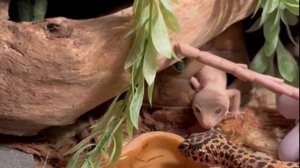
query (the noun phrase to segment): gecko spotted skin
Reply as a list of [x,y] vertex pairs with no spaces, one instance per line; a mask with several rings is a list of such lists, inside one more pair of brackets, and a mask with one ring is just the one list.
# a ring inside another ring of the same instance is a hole
[[299,162],[288,162],[276,160],[266,157],[256,156],[254,152],[245,149],[238,146],[234,144],[229,140],[227,140],[219,131],[211,130],[206,132],[193,134],[187,139],[182,142],[178,147],[181,153],[183,153],[187,158],[200,163],[207,166],[221,166],[227,168],[299,168]]

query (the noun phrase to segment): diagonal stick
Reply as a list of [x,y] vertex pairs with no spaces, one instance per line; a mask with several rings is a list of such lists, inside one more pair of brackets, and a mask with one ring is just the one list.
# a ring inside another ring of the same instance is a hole
[[250,81],[256,84],[264,87],[276,93],[277,94],[283,94],[291,97],[297,99],[299,99],[299,89],[295,87],[286,84],[282,82],[281,83],[282,79],[281,79],[258,73],[238,64],[225,59],[210,53],[209,52],[201,51],[198,49],[191,46],[184,44],[178,43],[174,45],[174,51],[178,54],[180,54],[187,57],[193,58],[200,62],[218,69],[231,74],[244,81]]

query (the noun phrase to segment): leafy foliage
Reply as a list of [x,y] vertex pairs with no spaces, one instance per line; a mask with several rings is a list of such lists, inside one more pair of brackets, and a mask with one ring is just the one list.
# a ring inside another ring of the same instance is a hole
[[19,0],[17,5],[19,17],[20,21],[32,21],[44,19],[46,14],[48,4],[48,0]]
[[[131,85],[126,94],[124,99],[115,98],[110,107],[98,124],[93,127],[92,134],[87,138],[77,145],[70,151],[66,154],[74,153],[68,164],[67,168],[82,167],[99,167],[99,165],[103,165],[104,157],[108,156],[107,164],[116,162],[119,158],[121,153],[123,142],[123,129],[122,125],[126,125],[128,134],[131,136],[134,128],[138,128],[138,120],[144,96],[144,90],[146,85],[147,87],[148,99],[151,104],[152,92],[154,85],[154,81],[156,74],[157,65],[156,56],[159,54],[168,58],[176,57],[175,56],[171,46],[168,35],[168,28],[173,31],[179,31],[179,24],[171,8],[171,0],[135,0],[133,7],[133,29],[128,33],[135,36],[125,64],[125,69],[131,68],[132,77],[131,78]],[[82,155],[83,151],[90,150],[87,157]],[[88,143],[93,139],[98,141],[94,144]]]
[[291,41],[295,44],[295,42],[292,36],[289,26],[292,25],[296,25],[298,21],[299,11],[299,0],[259,0],[257,10],[260,6],[263,8],[261,16],[249,29],[248,32],[256,31],[263,26],[263,31],[265,39],[265,42],[263,46],[256,55],[250,66],[253,69],[261,73],[265,73],[267,70],[274,69],[269,67],[269,66],[273,65],[273,62],[276,56],[277,57],[278,67],[280,75],[289,83],[296,86],[299,86],[299,69],[298,65],[296,61],[293,57],[284,47],[281,42],[279,38],[280,28],[280,20],[284,23],[289,37]]

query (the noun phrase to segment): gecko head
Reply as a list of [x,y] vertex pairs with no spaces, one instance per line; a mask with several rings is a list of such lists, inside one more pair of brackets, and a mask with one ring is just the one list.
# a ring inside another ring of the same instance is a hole
[[194,98],[193,100],[193,104],[192,105],[193,111],[198,121],[203,128],[208,129],[212,128],[216,125],[225,117],[228,112],[229,106],[229,99],[226,93],[217,90],[206,88],[197,93]]

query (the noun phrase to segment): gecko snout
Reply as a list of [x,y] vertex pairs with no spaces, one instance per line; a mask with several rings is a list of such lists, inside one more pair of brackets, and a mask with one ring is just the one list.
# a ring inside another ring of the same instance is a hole
[[202,128],[207,129],[207,130],[213,128],[211,127],[215,126],[209,123],[205,123],[207,124],[201,124]]
[[200,124],[203,129],[208,129],[206,130],[210,129],[215,126],[215,122],[211,122],[213,121],[208,119],[203,119],[202,123],[201,121]]

